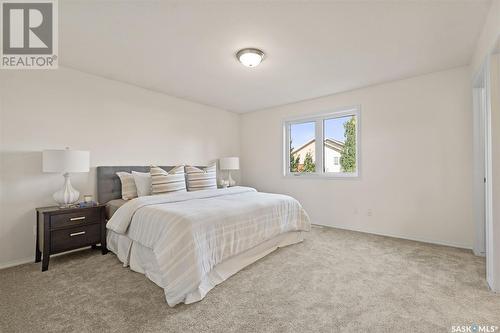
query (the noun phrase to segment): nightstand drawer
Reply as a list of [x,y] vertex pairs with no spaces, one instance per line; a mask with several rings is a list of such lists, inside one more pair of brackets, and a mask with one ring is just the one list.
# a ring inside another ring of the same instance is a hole
[[106,244],[106,232],[105,205],[96,205],[89,207],[80,207],[60,208],[56,206],[36,208],[36,215],[37,233],[35,251],[35,262],[42,262],[42,271],[47,271],[49,264],[50,256],[54,254],[86,247],[92,245],[93,248],[98,248],[94,245],[101,244],[100,249],[103,255],[108,252]]
[[101,225],[97,223],[98,224],[82,225],[82,226],[57,230],[51,232],[51,252],[59,252],[78,248],[99,243],[101,240],[101,236],[100,231]]
[[99,219],[100,210],[94,209],[84,209],[86,210],[81,210],[77,212],[73,212],[54,215],[51,218],[51,229],[71,226],[73,225],[88,224],[97,222]]

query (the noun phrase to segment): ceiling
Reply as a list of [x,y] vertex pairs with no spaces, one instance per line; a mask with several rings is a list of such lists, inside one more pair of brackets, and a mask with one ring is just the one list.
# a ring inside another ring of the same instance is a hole
[[[66,0],[59,2],[59,53],[60,65],[235,112],[246,112],[294,102],[384,82],[465,65],[469,63],[491,1],[474,0],[370,1],[231,1],[168,1]],[[259,47],[266,53],[266,60],[257,68],[245,68],[235,58],[236,51],[246,47]]]

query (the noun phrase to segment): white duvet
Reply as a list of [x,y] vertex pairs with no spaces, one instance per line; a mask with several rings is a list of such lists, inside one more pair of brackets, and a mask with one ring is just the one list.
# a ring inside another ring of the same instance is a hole
[[262,193],[247,187],[231,187],[233,188],[178,193],[141,197],[132,200],[118,209],[107,224],[107,228],[121,234],[125,234],[131,239],[152,250],[158,263],[167,302],[171,307],[185,300],[187,295],[198,289],[205,276],[218,264],[231,257],[237,255],[281,234],[292,231],[310,231],[310,221],[305,211],[295,199],[285,195]]

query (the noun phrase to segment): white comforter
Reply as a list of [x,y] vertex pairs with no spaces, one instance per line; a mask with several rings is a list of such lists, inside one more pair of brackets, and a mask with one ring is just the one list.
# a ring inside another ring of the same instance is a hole
[[107,228],[121,234],[125,234],[134,241],[153,250],[158,264],[167,301],[170,306],[183,302],[188,294],[199,288],[201,282],[214,266],[233,256],[249,249],[285,232],[294,231],[309,231],[310,221],[305,211],[295,199],[285,195],[262,193],[247,187],[232,187],[234,188],[179,193],[142,197],[131,200],[116,211],[108,223]]

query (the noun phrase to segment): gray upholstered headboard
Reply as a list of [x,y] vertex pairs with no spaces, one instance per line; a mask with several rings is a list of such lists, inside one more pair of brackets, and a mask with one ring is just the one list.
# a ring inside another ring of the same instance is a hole
[[[141,172],[149,172],[151,166],[97,166],[97,201],[100,203],[107,203],[108,201],[121,198],[121,183],[119,178],[116,174],[116,172],[130,172],[134,171]],[[168,171],[174,167],[172,166],[159,166],[164,170]]]
[[[130,172],[134,171],[141,172],[150,172],[150,166],[97,166],[97,200],[99,203],[104,204],[111,200],[117,199],[121,199],[121,183],[119,178],[116,174],[116,172]],[[168,171],[175,166],[159,166],[164,170]],[[202,166],[198,166],[199,168],[203,168]]]

